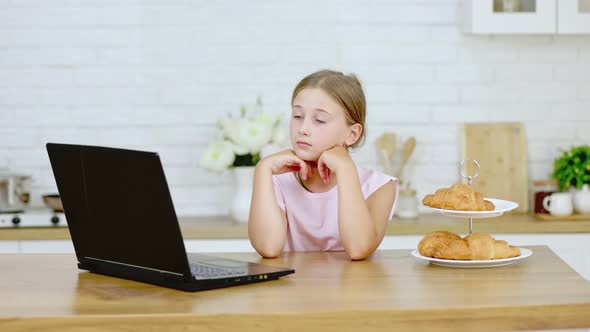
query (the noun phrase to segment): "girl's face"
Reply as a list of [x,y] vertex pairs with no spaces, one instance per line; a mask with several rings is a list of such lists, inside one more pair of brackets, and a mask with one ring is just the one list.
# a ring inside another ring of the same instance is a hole
[[347,124],[345,116],[345,110],[320,88],[305,88],[298,93],[293,101],[291,118],[290,123],[290,137],[292,146],[295,153],[304,160],[309,161],[317,161],[323,152],[337,145],[342,145],[347,146],[354,143],[358,137],[357,132],[360,125],[356,124],[351,126]]

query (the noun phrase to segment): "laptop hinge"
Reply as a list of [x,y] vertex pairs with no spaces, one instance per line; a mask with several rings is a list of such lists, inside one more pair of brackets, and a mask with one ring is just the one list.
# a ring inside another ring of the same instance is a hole
[[98,262],[110,264],[123,268],[139,269],[159,273],[162,278],[167,279],[179,280],[183,281],[187,280],[184,275],[179,273],[163,270],[156,269],[147,267],[130,264],[108,260],[91,257],[84,257],[85,259],[91,261],[89,262],[79,263],[79,267],[81,265],[85,268],[95,269],[99,267]]

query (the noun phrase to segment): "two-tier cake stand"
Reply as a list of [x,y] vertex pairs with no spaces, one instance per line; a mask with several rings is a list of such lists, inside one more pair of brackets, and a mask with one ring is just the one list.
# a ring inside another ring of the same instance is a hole
[[[420,255],[416,249],[411,253],[416,257],[428,261],[432,264],[450,267],[472,268],[495,267],[509,265],[519,260],[526,258],[533,253],[529,250],[521,247],[521,255],[517,257],[493,260],[455,260],[439,259]],[[473,219],[497,217],[505,213],[518,207],[517,203],[505,200],[490,198],[485,198],[485,200],[492,202],[495,206],[494,210],[488,211],[475,211],[453,210],[428,207],[445,215],[458,218],[467,218],[469,221],[469,234],[473,234]],[[480,165],[477,160],[471,159],[463,159],[459,166],[459,172],[463,178],[467,180],[467,185],[472,186],[474,179],[478,177],[480,172]],[[471,174],[464,169],[471,162],[475,167],[475,171]]]

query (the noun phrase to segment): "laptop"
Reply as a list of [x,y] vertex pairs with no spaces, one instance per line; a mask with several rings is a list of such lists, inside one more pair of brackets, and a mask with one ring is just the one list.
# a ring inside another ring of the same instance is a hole
[[105,147],[49,143],[46,146],[80,269],[99,274],[143,282],[186,291],[198,291],[268,281],[293,273],[293,269],[190,253],[185,252],[183,238],[158,153]]

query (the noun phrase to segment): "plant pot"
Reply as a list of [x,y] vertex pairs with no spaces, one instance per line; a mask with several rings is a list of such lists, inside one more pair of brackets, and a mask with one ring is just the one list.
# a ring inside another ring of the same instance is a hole
[[252,195],[253,179],[255,166],[242,166],[240,167],[236,167],[232,169],[234,181],[234,188],[232,204],[230,210],[230,214],[233,220],[238,223],[248,223],[249,212]]

